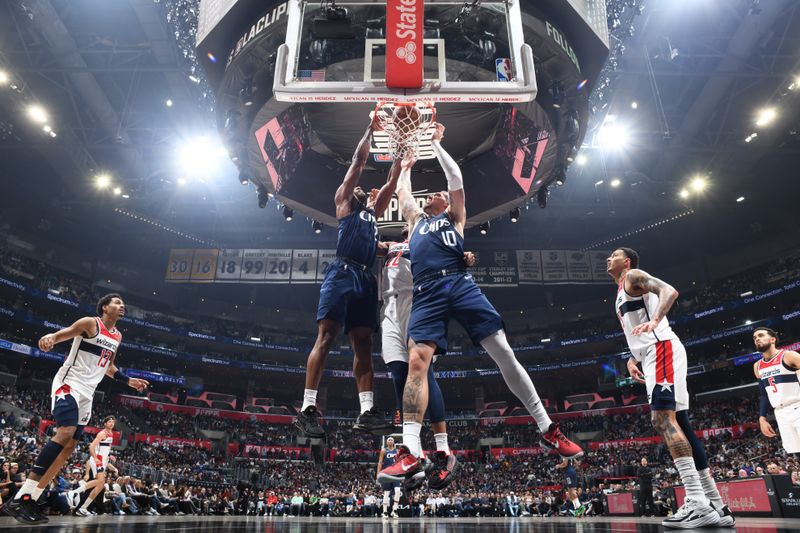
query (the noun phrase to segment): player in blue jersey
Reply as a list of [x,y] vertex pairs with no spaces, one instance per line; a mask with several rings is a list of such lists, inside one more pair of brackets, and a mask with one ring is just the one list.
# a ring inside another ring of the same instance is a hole
[[[382,512],[382,517],[398,517],[396,510],[400,501],[401,493],[400,482],[389,482],[380,484],[383,491]],[[386,440],[386,446],[382,448],[379,456],[376,476],[383,469],[394,464],[399,450],[395,445],[394,437],[388,437]],[[392,511],[390,516],[389,511],[390,495],[392,500]]]
[[373,270],[377,251],[378,233],[376,220],[386,209],[396,188],[400,170],[399,160],[392,165],[387,182],[380,190],[372,189],[368,195],[358,184],[369,154],[370,143],[376,124],[373,120],[359,143],[350,166],[335,195],[336,214],[338,221],[337,257],[329,266],[321,287],[317,314],[318,336],[308,359],[303,404],[294,424],[301,435],[310,438],[322,438],[325,434],[320,422],[320,414],[316,407],[316,397],[327,355],[342,328],[349,337],[354,354],[354,371],[361,409],[353,429],[366,432],[387,433],[393,431],[393,426],[382,418],[373,404],[372,334],[377,330],[378,301],[377,284]]
[[424,210],[419,208],[413,197],[409,174],[404,173],[399,185],[398,196],[403,217],[412,227],[410,246],[414,287],[412,308],[408,326],[409,370],[403,396],[403,445],[394,464],[381,471],[381,480],[400,480],[413,478],[419,473],[432,469],[429,461],[424,458],[420,442],[420,431],[428,400],[427,370],[435,353],[446,353],[448,324],[451,317],[463,326],[475,344],[482,346],[499,367],[506,383],[534,418],[542,434],[542,443],[565,457],[576,457],[583,454],[583,450],[565,436],[549,417],[528,374],[518,361],[506,338],[502,319],[465,269],[463,232],[466,219],[465,194],[461,172],[457,164],[441,145],[445,127],[437,123],[432,142],[433,149],[447,179],[448,189],[428,195]]

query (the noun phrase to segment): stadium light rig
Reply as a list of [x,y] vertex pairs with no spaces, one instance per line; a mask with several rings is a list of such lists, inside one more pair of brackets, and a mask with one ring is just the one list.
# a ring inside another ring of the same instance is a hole
[[37,104],[33,104],[27,107],[27,112],[28,116],[36,123],[43,124],[47,122],[48,117],[47,113],[44,108]]
[[511,222],[514,223],[518,222],[519,219],[521,215],[521,210],[519,207],[515,207],[515,208],[511,210],[509,214]]
[[312,228],[315,234],[320,234],[322,230],[323,225],[320,221],[312,220]]
[[291,221],[293,218],[293,210],[287,206],[285,204],[282,209],[282,213],[286,221]]
[[768,125],[772,122],[777,118],[777,111],[775,107],[768,107],[759,111],[755,122],[756,126],[763,127]]
[[481,235],[487,235],[490,228],[490,222],[488,221],[481,224],[480,223],[479,230]]

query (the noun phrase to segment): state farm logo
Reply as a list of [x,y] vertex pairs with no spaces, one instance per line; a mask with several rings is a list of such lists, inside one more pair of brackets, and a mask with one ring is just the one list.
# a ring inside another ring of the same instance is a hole
[[416,47],[415,43],[410,41],[406,43],[405,47],[398,48],[396,52],[397,58],[404,59],[406,63],[411,64],[416,63]]
[[414,41],[417,39],[417,0],[402,0],[394,7],[399,13],[400,21],[396,24],[395,31],[395,35],[398,39],[407,40],[405,45],[397,48],[395,51],[396,56],[409,64],[414,64],[417,60],[416,52],[417,47]]

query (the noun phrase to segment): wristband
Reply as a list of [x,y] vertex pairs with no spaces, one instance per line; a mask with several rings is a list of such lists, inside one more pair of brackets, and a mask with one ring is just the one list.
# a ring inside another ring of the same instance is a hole
[[130,378],[119,369],[115,372],[115,373],[113,377],[114,380],[127,384],[129,383]]

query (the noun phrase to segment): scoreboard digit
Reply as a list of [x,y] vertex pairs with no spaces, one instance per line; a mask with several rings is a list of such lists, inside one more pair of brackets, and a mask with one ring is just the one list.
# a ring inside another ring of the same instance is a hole
[[222,249],[219,254],[217,265],[216,279],[222,281],[230,281],[239,280],[242,270],[243,249]]
[[193,263],[194,249],[171,249],[169,257],[165,277],[165,281],[187,281],[190,279]]
[[292,259],[292,249],[271,249],[265,250],[266,254],[267,269],[264,278],[268,282],[288,282],[290,278],[290,274]]
[[195,251],[192,265],[191,278],[191,282],[209,283],[213,282],[215,278],[217,265],[218,249],[200,249]]

